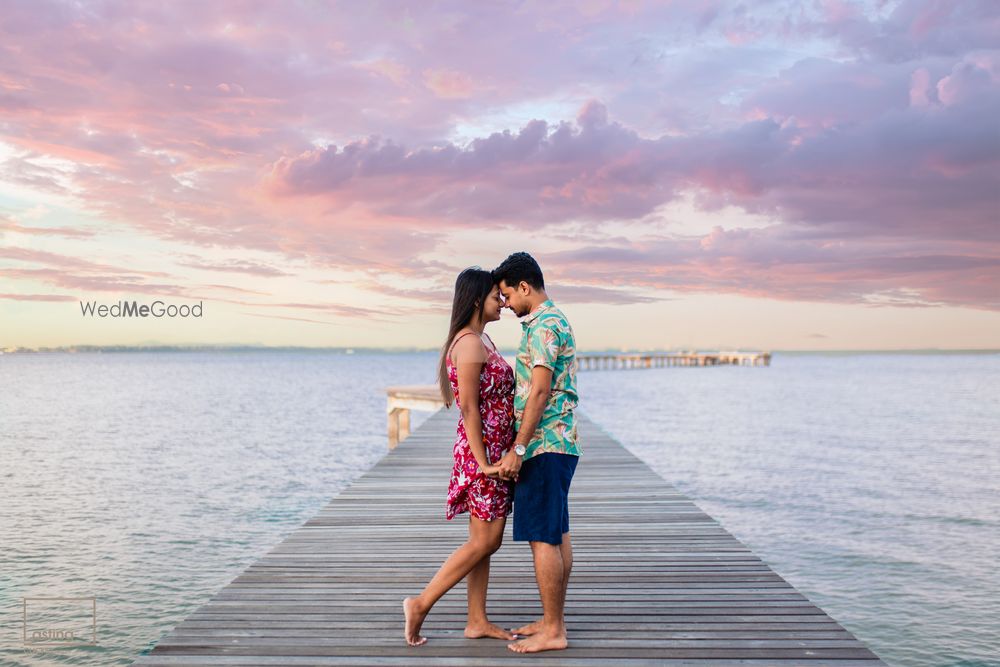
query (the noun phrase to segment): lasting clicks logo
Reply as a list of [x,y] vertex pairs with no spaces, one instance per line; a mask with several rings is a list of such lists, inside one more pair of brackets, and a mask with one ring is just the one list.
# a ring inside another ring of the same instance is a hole
[[22,597],[23,609],[22,643],[26,650],[34,652],[46,649],[62,648],[74,646],[97,646],[97,627],[96,596],[89,597]]

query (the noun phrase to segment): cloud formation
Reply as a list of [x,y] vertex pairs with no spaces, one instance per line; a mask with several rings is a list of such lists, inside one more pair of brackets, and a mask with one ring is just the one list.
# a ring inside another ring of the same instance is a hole
[[[37,224],[13,213],[0,221],[0,272],[30,296],[41,282],[62,289],[187,293],[206,287],[183,279],[185,269],[209,270],[242,281],[295,276],[282,260],[323,269],[432,280],[437,290],[448,287],[461,264],[448,250],[456,237],[477,229],[533,235],[548,272],[566,282],[565,294],[602,303],[645,303],[649,289],[877,305],[1000,307],[1000,123],[1000,19],[991,0],[862,2],[738,2],[682,0],[662,5],[556,2],[517,6],[444,2],[420,13],[394,2],[357,5],[259,3],[8,3],[0,21],[1,182],[13,189],[72,203],[96,225]],[[59,240],[100,245],[102,228],[187,246],[169,276],[103,266],[21,242]],[[681,200],[693,200],[705,229],[698,235],[678,233],[665,209]],[[732,207],[768,221],[755,229],[714,224],[713,215]],[[204,253],[244,252],[273,253],[274,261],[205,259]],[[642,236],[622,237],[629,224],[642,226]],[[575,240],[560,231],[572,223],[582,230]],[[348,310],[338,316],[382,315]]]

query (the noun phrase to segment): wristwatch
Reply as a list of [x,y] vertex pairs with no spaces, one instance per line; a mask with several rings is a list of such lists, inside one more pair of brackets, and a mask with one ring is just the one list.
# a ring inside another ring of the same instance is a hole
[[515,454],[522,457],[526,454],[526,450],[525,446],[520,444],[516,444],[514,448]]

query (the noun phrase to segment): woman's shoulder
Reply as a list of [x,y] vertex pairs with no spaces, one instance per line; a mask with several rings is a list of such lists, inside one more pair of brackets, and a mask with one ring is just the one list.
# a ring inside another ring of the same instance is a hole
[[486,357],[486,347],[482,338],[473,331],[468,331],[457,334],[453,343],[450,358],[454,364],[456,357],[464,362],[469,361],[473,362],[480,361],[484,361]]

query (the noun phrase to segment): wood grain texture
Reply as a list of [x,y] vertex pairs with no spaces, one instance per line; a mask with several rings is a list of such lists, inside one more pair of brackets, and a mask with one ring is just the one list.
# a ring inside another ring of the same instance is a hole
[[[503,640],[465,640],[465,588],[461,583],[435,606],[423,627],[429,643],[409,648],[403,640],[401,598],[418,593],[451,551],[464,541],[468,528],[465,514],[449,522],[444,519],[444,502],[451,466],[457,411],[441,409],[381,461],[161,639],[136,665],[530,665],[699,665],[789,665],[871,667],[885,664],[856,638],[784,580],[716,522],[583,414],[578,416],[583,453],[571,488],[570,511],[575,560],[566,609],[570,646],[566,651],[527,656],[511,653]],[[492,560],[489,602],[490,620],[509,628],[532,620],[541,614],[528,545],[511,541],[509,521],[505,543]]]

